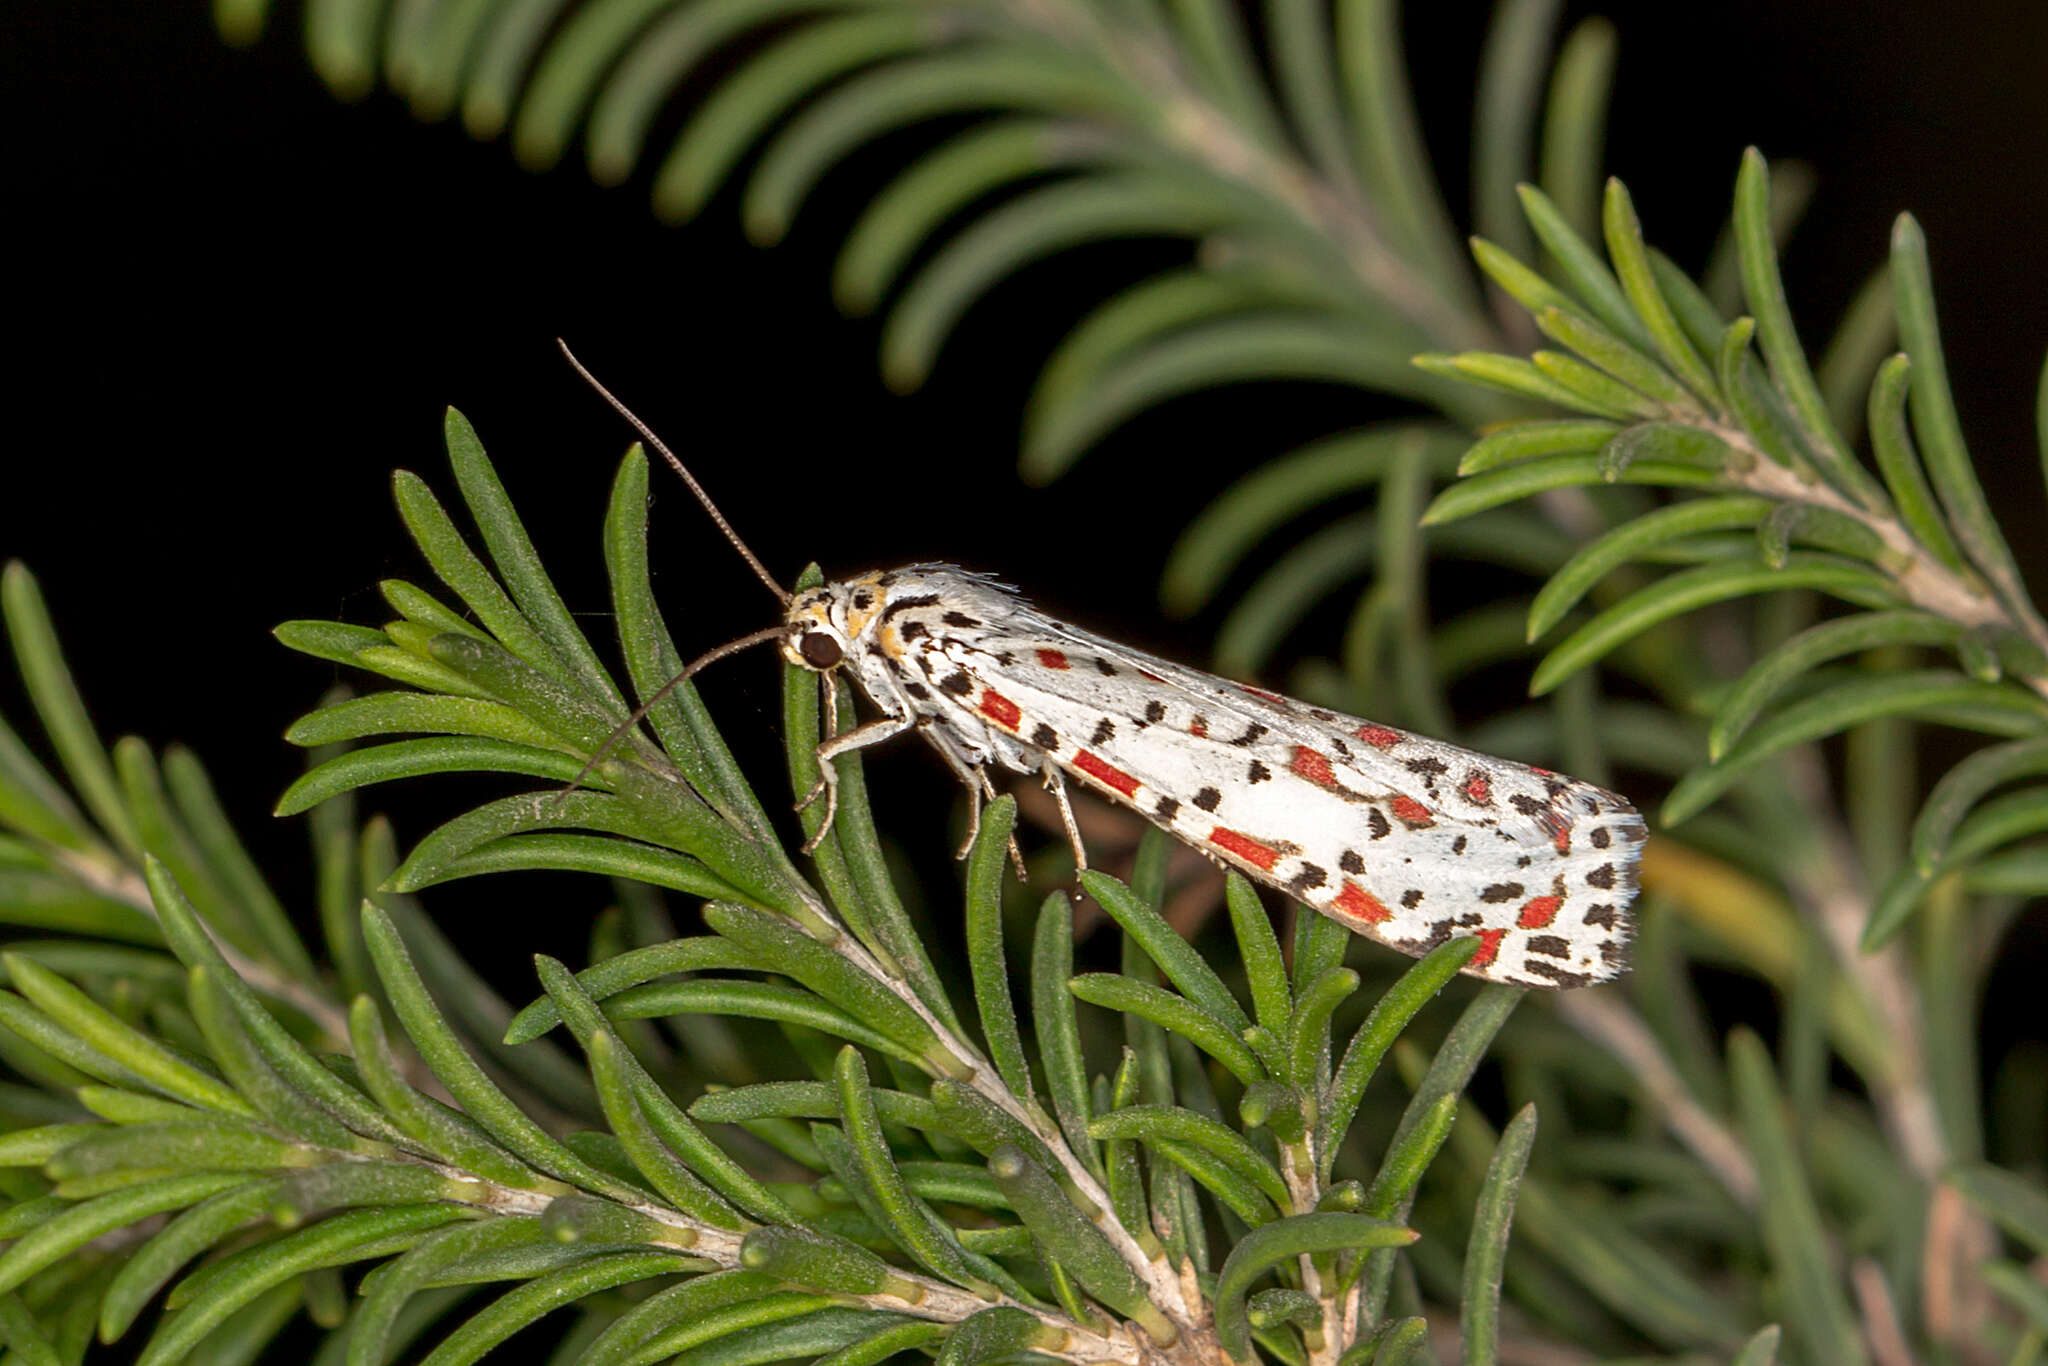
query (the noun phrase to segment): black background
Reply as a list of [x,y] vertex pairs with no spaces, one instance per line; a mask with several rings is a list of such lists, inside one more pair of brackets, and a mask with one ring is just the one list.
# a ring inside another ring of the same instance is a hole
[[[35,568],[103,729],[195,746],[290,901],[304,905],[302,830],[264,814],[300,761],[277,737],[336,675],[272,642],[268,628],[291,616],[383,621],[377,579],[423,574],[388,503],[388,470],[404,465],[448,490],[438,424],[450,402],[474,419],[575,609],[602,612],[598,522],[625,431],[559,362],[551,339],[561,334],[684,453],[758,551],[784,577],[813,557],[836,572],[936,556],[1001,571],[1049,608],[1148,646],[1199,661],[1214,622],[1171,623],[1155,608],[1156,569],[1182,522],[1238,473],[1306,438],[1381,412],[1368,399],[1291,385],[1189,399],[1124,429],[1050,490],[1025,489],[1013,473],[1017,418],[1039,359],[1077,316],[1116,284],[1182,253],[1156,244],[1106,245],[1027,272],[972,311],[924,393],[895,398],[877,380],[873,321],[841,319],[828,298],[830,260],[857,205],[916,139],[872,150],[829,179],[784,246],[764,252],[743,241],[731,192],[685,229],[660,228],[645,209],[645,176],[619,190],[594,189],[576,164],[535,176],[451,126],[420,126],[388,95],[345,106],[322,90],[299,53],[293,12],[251,51],[219,44],[197,2],[94,6],[14,0],[4,41],[13,362],[0,505],[0,552]],[[1744,143],[1816,166],[1820,193],[1785,260],[1796,315],[1816,339],[1883,256],[1893,213],[1910,207],[1926,227],[1962,418],[2011,535],[2038,571],[2045,518],[2030,420],[2048,320],[2040,269],[2048,239],[2047,9],[1991,0],[1861,6],[1745,0],[1707,5],[1604,3],[1622,38],[1609,167],[1630,182],[1651,239],[1696,265],[1727,202]],[[656,585],[683,646],[709,645],[770,621],[773,607],[678,490],[656,483]],[[1413,77],[1440,164],[1459,177],[1485,3],[1409,6]],[[433,904],[466,949],[521,921],[506,950],[574,952],[595,891],[588,880],[550,879],[506,905],[510,883],[448,889]],[[745,756],[772,763],[773,673],[760,657],[728,663],[710,691]],[[408,840],[459,808],[464,794],[446,785],[386,799]],[[951,782],[915,748],[880,762],[883,783],[937,797]],[[2021,991],[2000,991],[1993,1034],[2040,1033],[2039,1011]],[[2038,934],[1999,979],[2014,988],[2044,971]],[[0,711],[23,720],[19,689],[0,681]]]

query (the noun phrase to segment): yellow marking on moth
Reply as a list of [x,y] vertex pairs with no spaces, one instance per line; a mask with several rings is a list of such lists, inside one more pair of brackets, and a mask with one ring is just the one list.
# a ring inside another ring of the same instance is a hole
[[879,586],[881,573],[877,571],[846,582],[849,589],[864,587],[872,589],[869,608],[862,610],[853,605],[853,594],[847,594],[847,621],[846,634],[850,640],[865,635],[868,626],[880,612],[885,604],[884,595]]

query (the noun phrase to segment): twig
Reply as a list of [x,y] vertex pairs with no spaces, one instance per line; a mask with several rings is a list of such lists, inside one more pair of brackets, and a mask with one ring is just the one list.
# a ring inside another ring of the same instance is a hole
[[1740,1206],[1754,1210],[1759,1196],[1759,1178],[1744,1146],[1726,1126],[1694,1098],[1646,1024],[1613,989],[1591,988],[1557,995],[1554,1008],[1579,1031],[1626,1065],[1673,1134],[1702,1162]]
[[1876,1366],[1918,1366],[1907,1342],[1890,1289],[1878,1264],[1868,1257],[1859,1257],[1850,1266],[1850,1277],[1861,1315],[1863,1334]]

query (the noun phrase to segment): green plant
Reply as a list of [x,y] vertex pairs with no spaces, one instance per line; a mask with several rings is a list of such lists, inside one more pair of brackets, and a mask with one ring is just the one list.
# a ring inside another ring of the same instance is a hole
[[[1263,673],[1314,605],[1369,574],[1334,657],[1295,664],[1292,691],[1665,799],[1645,860],[1636,972],[1626,989],[1529,1003],[1459,983],[1456,1023],[1419,1009],[1468,950],[1454,944],[1402,974],[1305,916],[1286,952],[1243,885],[1191,947],[1166,926],[1167,847],[1142,842],[1131,877],[1083,882],[1120,932],[1116,973],[1072,976],[1069,903],[1021,904],[998,866],[1014,809],[995,807],[967,868],[972,1031],[905,906],[850,759],[835,833],[800,867],[687,689],[571,795],[556,795],[627,709],[680,664],[647,591],[639,456],[622,467],[605,542],[629,683],[612,682],[553,591],[465,423],[449,442],[489,569],[418,480],[400,476],[401,511],[462,613],[397,583],[387,629],[294,623],[287,642],[403,685],[325,707],[294,730],[302,744],[423,735],[325,755],[284,804],[312,814],[321,855],[319,964],[246,861],[191,757],[93,738],[24,572],[5,581],[10,636],[76,800],[0,734],[0,915],[37,931],[6,960],[0,1056],[10,1067],[0,1335],[24,1359],[73,1359],[94,1327],[125,1328],[188,1259],[221,1250],[175,1290],[146,1355],[244,1359],[306,1307],[336,1360],[368,1361],[463,1311],[430,1360],[467,1360],[551,1307],[576,1304],[561,1359],[864,1362],[919,1349],[952,1363],[1033,1352],[1085,1361],[1258,1352],[1285,1363],[1431,1360],[1428,1321],[1458,1319],[1462,1359],[2038,1362],[2048,1306],[2021,1258],[2048,1252],[2038,1080],[2013,1058],[1996,1115],[1978,1093],[1974,1005],[2004,930],[2048,880],[2048,636],[1984,500],[1947,391],[1924,244],[1912,221],[1815,366],[1793,332],[1772,246],[1797,211],[1750,153],[1722,250],[1696,280],[1646,243],[1628,195],[1596,172],[1612,34],[1587,20],[1546,69],[1555,5],[1508,0],[1489,39],[1475,120],[1475,279],[1419,151],[1388,0],[1265,7],[1271,90],[1229,6],[979,0],[825,7],[758,0],[423,6],[317,0],[306,12],[315,65],[346,94],[386,77],[427,117],[451,111],[545,165],[582,129],[599,179],[635,169],[656,109],[704,56],[755,29],[774,35],[716,88],[654,174],[658,209],[689,214],[767,138],[744,199],[750,231],[774,240],[824,169],[888,128],[994,109],[895,178],[850,230],[835,288],[853,310],[889,305],[883,371],[915,385],[965,307],[1020,263],[1105,235],[1180,236],[1200,250],[1103,304],[1051,359],[1025,420],[1024,471],[1047,480],[1136,411],[1221,382],[1304,377],[1405,396],[1437,415],[1340,434],[1252,470],[1188,530],[1163,576],[1171,610],[1214,604],[1270,534],[1362,489],[1376,506],[1299,539],[1244,587],[1219,631],[1219,668]],[[611,874],[620,892],[580,974],[543,962],[544,997],[517,1014],[499,1003],[411,898],[441,880],[539,867]],[[361,783],[482,769],[542,783],[448,823],[399,859],[387,828],[347,812]],[[1694,963],[1759,979],[1782,1005],[1773,1038],[1709,1029]],[[1557,630],[1526,709],[1466,720],[1453,691]],[[792,675],[784,711],[793,790],[808,790],[818,696]],[[1432,574],[1489,565],[1489,601],[1434,620]],[[1915,761],[1929,729],[1993,739],[1926,784]],[[1465,1087],[1485,1056],[1516,1116],[1497,1136]],[[709,934],[678,940],[652,887],[708,900]],[[1030,963],[1027,1050],[1006,963]],[[246,35],[265,7],[224,3],[223,27]],[[341,1267],[382,1260],[351,1300]]]

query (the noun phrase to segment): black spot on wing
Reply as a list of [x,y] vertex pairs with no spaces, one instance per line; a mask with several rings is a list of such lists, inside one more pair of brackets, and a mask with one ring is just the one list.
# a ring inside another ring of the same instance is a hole
[[1584,924],[1597,926],[1611,931],[1615,928],[1617,917],[1617,909],[1613,904],[1597,903],[1588,907],[1583,919]]
[[1563,936],[1549,935],[1533,935],[1526,942],[1526,952],[1552,957],[1569,959],[1570,951],[1568,942]]
[[[937,594],[924,594],[898,598],[887,605],[882,611],[880,620],[884,622],[907,610],[934,605],[941,601]],[[906,625],[905,629],[906,637],[911,628]],[[918,630],[921,635],[924,629],[919,625]]]
[[1249,766],[1247,773],[1247,781],[1252,784],[1257,784],[1268,780],[1271,776],[1270,770],[1261,762],[1254,760]]
[[1480,892],[1480,900],[1485,903],[1494,904],[1513,900],[1522,896],[1525,890],[1523,884],[1513,882],[1490,884]]
[[1103,718],[1098,723],[1088,744],[1098,747],[1105,745],[1116,735],[1115,725],[1108,718]]
[[941,618],[945,624],[960,628],[971,629],[980,627],[983,623],[978,619],[957,610],[947,610]]
[[922,701],[930,699],[930,690],[923,685],[914,681],[905,681],[902,685],[906,694],[916,700]]
[[1586,881],[1588,885],[1604,890],[1611,890],[1616,884],[1616,870],[1613,864],[1606,864],[1587,874]]
[[1547,978],[1560,989],[1573,989],[1587,985],[1593,980],[1588,974],[1571,972],[1547,961],[1527,960],[1524,966],[1525,972]]
[[929,633],[924,623],[917,621],[906,622],[899,632],[900,638],[907,642],[926,637]]
[[1455,856],[1465,854],[1468,840],[1466,836],[1461,834],[1452,842],[1451,851]]
[[1386,817],[1377,807],[1368,809],[1367,818],[1371,839],[1376,840],[1385,838],[1391,833],[1391,826]]
[[1409,889],[1401,896],[1401,905],[1405,908],[1411,909],[1420,904],[1424,899],[1424,893],[1419,889]]
[[1288,887],[1298,894],[1323,886],[1328,881],[1326,871],[1317,865],[1305,863],[1300,870],[1288,881]]
[[1440,776],[1447,771],[1447,767],[1442,761],[1432,757],[1407,760],[1404,766],[1411,771],[1431,779]]
[[1091,660],[1098,672],[1105,677],[1118,677],[1119,671],[1105,658],[1098,656]]
[[1196,806],[1206,812],[1214,812],[1220,803],[1221,794],[1218,789],[1211,787],[1202,787],[1194,797],[1193,801]]
[[1162,702],[1154,700],[1147,703],[1142,720],[1135,722],[1141,727],[1159,722],[1165,718],[1167,709]]
[[1268,732],[1268,727],[1253,721],[1244,733],[1230,741],[1233,746],[1242,747],[1247,747],[1255,743]]
[[1180,804],[1178,800],[1170,797],[1161,797],[1154,806],[1154,814],[1157,819],[1169,822],[1173,820],[1179,810]]
[[1034,745],[1047,750],[1057,749],[1059,743],[1056,731],[1047,724],[1041,723],[1036,726],[1031,735],[1030,742]]
[[972,691],[972,680],[963,672],[957,672],[939,682],[940,689],[952,696],[964,697]]
[[1366,868],[1363,858],[1354,850],[1345,850],[1341,856],[1339,862],[1340,868],[1347,873],[1354,874],[1362,874]]

